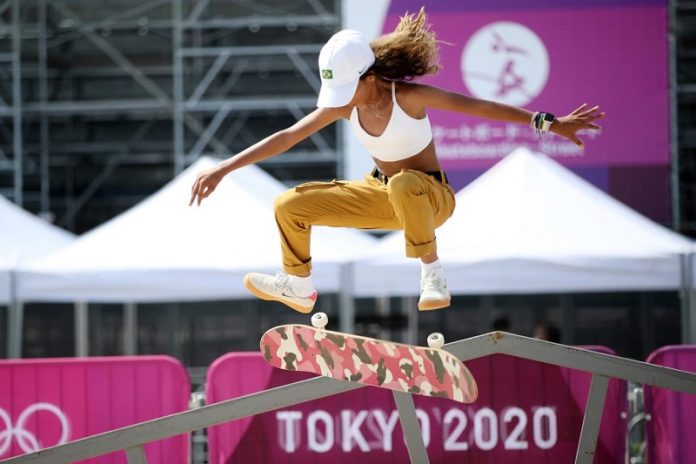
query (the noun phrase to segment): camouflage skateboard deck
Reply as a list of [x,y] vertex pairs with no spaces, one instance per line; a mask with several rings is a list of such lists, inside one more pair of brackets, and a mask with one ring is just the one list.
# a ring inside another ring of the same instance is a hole
[[478,393],[476,382],[471,374],[460,360],[445,350],[396,343],[324,330],[304,325],[282,325],[269,330],[261,337],[260,348],[265,360],[274,367],[294,371],[302,371],[342,380],[432,397],[448,398],[463,403],[470,403],[476,400]]

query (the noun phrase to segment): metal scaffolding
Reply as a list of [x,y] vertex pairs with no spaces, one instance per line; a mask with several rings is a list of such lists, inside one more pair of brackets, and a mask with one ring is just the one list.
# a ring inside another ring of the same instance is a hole
[[[0,193],[31,210],[52,218],[60,225],[80,233],[112,217],[154,192],[199,155],[225,156],[238,151],[278,129],[290,125],[313,108],[319,83],[316,74],[316,55],[320,47],[340,25],[340,0],[100,0],[98,8],[88,0],[0,0]],[[671,186],[673,228],[696,237],[696,86],[696,0],[669,0],[672,126]],[[340,131],[332,126],[294,148],[292,156],[281,156],[262,163],[278,178],[289,181],[338,177],[342,174]]]
[[696,116],[696,54],[696,0],[670,0],[670,41],[672,124],[672,192],[674,225],[675,229],[691,236],[696,236]]
[[[298,120],[314,107],[319,83],[316,73],[316,56],[322,44],[339,26],[339,0],[250,1],[246,0],[104,0],[97,7],[85,0],[0,0],[0,192],[28,208],[55,217],[56,223],[79,232],[93,227],[147,196],[201,155],[227,156]],[[337,129],[327,129],[294,149],[292,155],[267,161],[263,165],[282,179],[335,177],[340,168]]]
[[[2,35],[9,38],[0,50],[0,80],[3,84],[0,95],[0,117],[6,120],[2,122],[2,134],[5,139],[5,145],[0,147],[0,170],[8,174],[12,182],[12,186],[9,190],[2,193],[13,198],[17,204],[22,205],[23,201],[22,147],[22,105],[21,90],[22,80],[21,59],[20,0],[7,0],[0,4],[0,25],[3,30]],[[5,125],[11,125],[11,133]],[[11,123],[7,124],[8,119]]]

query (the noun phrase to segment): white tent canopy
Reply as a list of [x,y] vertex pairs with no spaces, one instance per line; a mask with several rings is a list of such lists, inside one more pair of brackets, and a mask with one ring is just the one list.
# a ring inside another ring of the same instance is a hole
[[12,298],[12,291],[11,274],[13,267],[10,263],[6,261],[0,260],[0,305],[5,305],[9,303]]
[[[46,258],[27,264],[19,274],[19,297],[26,301],[146,302],[207,300],[246,297],[251,295],[243,287],[242,278],[249,271],[276,273],[282,265],[278,233],[272,209],[273,198],[286,188],[257,166],[248,166],[225,177],[213,195],[204,200],[200,207],[188,206],[192,185],[198,172],[216,165],[216,160],[201,158],[165,187],[138,205],[86,234],[73,244]],[[374,246],[375,239],[365,233],[349,229],[315,228],[312,235],[312,247],[315,285],[319,291],[334,292],[339,289],[343,262]]]
[[[586,291],[657,290],[678,289],[681,285],[680,257],[694,250],[692,242],[640,215],[547,157],[533,154],[525,149],[518,149],[457,194],[457,204],[453,216],[437,231],[438,251],[451,291],[455,294],[532,293]],[[419,264],[404,257],[403,233],[395,232],[384,238],[370,258],[356,262],[356,294],[415,295],[419,293]]]
[[57,227],[17,206],[0,195],[0,304],[8,304],[11,298],[10,272],[23,262],[44,256],[72,242],[76,238],[73,234]]

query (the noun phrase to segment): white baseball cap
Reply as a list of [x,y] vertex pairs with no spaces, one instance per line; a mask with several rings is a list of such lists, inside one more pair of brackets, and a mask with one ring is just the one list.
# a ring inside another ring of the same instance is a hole
[[333,35],[321,49],[318,60],[320,77],[322,83],[317,102],[317,107],[340,107],[348,104],[354,96],[360,78],[372,65],[376,59],[369,44],[360,32],[355,30],[342,30]]

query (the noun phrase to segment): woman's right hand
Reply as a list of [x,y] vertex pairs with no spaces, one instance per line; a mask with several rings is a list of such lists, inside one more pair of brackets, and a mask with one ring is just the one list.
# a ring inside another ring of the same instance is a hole
[[189,205],[190,207],[197,199],[197,205],[199,206],[202,200],[210,195],[215,189],[224,176],[224,172],[218,167],[214,167],[205,171],[199,172],[192,188],[192,193]]
[[217,166],[199,173],[193,186],[189,207],[196,201],[198,205],[213,192],[219,183],[226,174],[250,164],[256,163],[286,151],[291,147],[342,117],[350,118],[349,106],[338,108],[318,108],[306,116],[289,128],[277,132],[235,155]]

